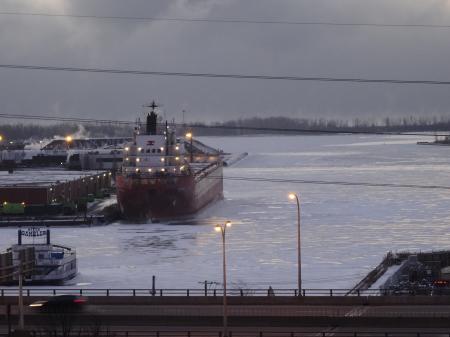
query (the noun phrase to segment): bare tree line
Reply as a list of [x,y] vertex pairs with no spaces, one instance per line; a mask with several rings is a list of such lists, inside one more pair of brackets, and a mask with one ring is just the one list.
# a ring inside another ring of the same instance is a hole
[[[450,131],[450,117],[419,117],[412,116],[408,117],[391,118],[387,117],[378,121],[356,118],[351,120],[319,118],[315,119],[279,117],[271,117],[263,118],[257,117],[212,123],[193,123],[191,127],[184,128],[193,130],[197,136],[218,135],[242,135],[268,133],[275,134],[285,133],[292,134],[291,132],[276,131],[250,130],[244,128],[279,129],[292,129],[341,132],[349,131],[366,132],[419,132]],[[45,125],[35,124],[18,123],[14,124],[0,124],[0,133],[4,140],[17,141],[33,141],[45,139],[51,139],[56,136],[63,137],[67,135],[79,135],[79,137],[131,137],[133,130],[132,124],[128,126],[112,124],[85,124],[65,123]]]
[[[203,123],[196,123],[195,133],[201,135],[236,135],[259,134],[264,133],[260,130],[249,130],[244,128],[260,128],[265,129],[269,128],[280,129],[294,129],[330,132],[343,132],[347,131],[362,132],[422,132],[445,131],[450,130],[450,117],[431,118],[410,116],[412,117],[394,118],[388,118],[378,121],[356,118],[352,120],[330,119],[321,118],[313,119],[299,119],[284,117],[274,117],[262,118],[256,117],[245,119],[232,120],[227,122],[210,124],[215,128],[205,128]],[[292,132],[286,131],[263,131],[266,133],[272,133],[277,134],[281,133],[292,134]],[[223,130],[219,127],[225,127]]]
[[0,133],[5,141],[36,141],[44,139],[51,139],[55,137],[64,137],[68,135],[77,135],[81,138],[88,137],[98,138],[103,137],[129,137],[132,133],[132,127],[109,124],[85,124],[81,125],[72,123],[65,123],[46,125],[18,123],[14,124],[0,124]]

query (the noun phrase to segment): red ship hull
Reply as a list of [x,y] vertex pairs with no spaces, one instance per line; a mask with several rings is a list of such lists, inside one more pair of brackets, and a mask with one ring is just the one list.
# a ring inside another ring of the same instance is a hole
[[198,174],[182,176],[169,175],[165,176],[155,177],[126,176],[119,174],[116,178],[116,182],[118,203],[125,218],[135,220],[141,220],[179,217],[195,213],[211,202],[223,196],[223,190],[222,165],[212,165],[209,169],[205,170]]

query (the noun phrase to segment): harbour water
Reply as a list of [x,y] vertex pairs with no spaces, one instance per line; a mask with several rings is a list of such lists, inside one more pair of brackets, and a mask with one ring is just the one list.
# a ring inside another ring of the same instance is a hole
[[[349,288],[379,262],[387,251],[450,249],[450,189],[412,187],[417,186],[450,186],[450,147],[417,146],[416,142],[428,138],[409,136],[383,136],[333,135],[329,136],[260,136],[238,137],[202,137],[201,141],[229,152],[249,152],[248,157],[224,171],[224,199],[208,207],[194,218],[155,224],[138,224],[116,223],[108,226],[85,228],[54,228],[52,232],[55,242],[77,248],[79,275],[70,282],[71,286],[90,288],[142,288],[151,286],[151,276],[156,275],[157,288],[200,288],[203,281],[221,282],[221,238],[214,230],[214,224],[230,220],[234,223],[227,233],[228,275],[232,287],[267,288],[295,288],[297,267],[296,218],[296,206],[286,198],[289,191],[299,193],[302,206],[302,240],[303,282],[305,288]],[[16,240],[16,228],[0,228],[0,250],[4,250]],[[321,184],[321,182],[360,182],[374,184],[414,185],[410,187],[376,186],[358,186],[342,184]],[[259,178],[263,180],[283,179],[291,182],[251,181],[244,178]],[[297,183],[293,180],[315,181],[315,184]]]

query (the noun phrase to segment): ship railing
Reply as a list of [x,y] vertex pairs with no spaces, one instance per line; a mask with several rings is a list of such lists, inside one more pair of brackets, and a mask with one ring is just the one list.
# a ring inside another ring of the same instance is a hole
[[165,155],[165,153],[130,153],[124,156],[125,157],[131,158],[138,157],[142,158],[147,157],[158,157],[175,158],[177,157],[181,159],[189,159],[189,155],[186,155],[186,153],[181,153],[177,155]]
[[[188,175],[188,170],[179,171],[179,166],[158,166],[160,167],[153,166],[139,167],[131,166],[126,167],[122,167],[122,173],[128,177],[145,178],[152,178],[157,179],[167,177],[183,177]],[[177,169],[177,173],[173,171],[174,168]],[[161,172],[160,170],[164,169],[167,171]],[[151,173],[147,169],[152,169]],[[139,171],[138,173],[136,170],[137,168]],[[132,169],[129,171],[126,169]]]
[[198,178],[202,178],[211,168],[218,167],[220,166],[220,163],[218,162],[213,162],[211,163],[195,173],[197,179]]
[[[223,296],[223,289],[150,289],[139,288],[133,289],[109,288],[95,289],[97,288],[68,288],[61,286],[62,287],[48,288],[38,287],[24,288],[24,295],[29,296],[52,296],[63,295],[100,296],[138,296],[142,297],[149,296],[161,296],[168,297],[172,296],[179,297],[219,297]],[[341,289],[301,289],[300,296],[317,296],[334,297],[349,296],[353,297],[358,296],[380,296],[393,294],[390,290],[374,289],[361,290]],[[299,292],[297,289],[274,289],[276,288],[260,289],[243,288],[241,289],[227,289],[227,296],[234,297],[246,296],[250,297],[255,296],[273,296],[292,297],[299,296]],[[13,296],[18,296],[18,291],[17,287],[0,288],[0,297]],[[409,295],[415,295],[410,293]]]

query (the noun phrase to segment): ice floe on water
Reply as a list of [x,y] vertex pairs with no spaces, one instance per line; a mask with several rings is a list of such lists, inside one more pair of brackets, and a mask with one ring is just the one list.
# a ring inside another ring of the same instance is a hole
[[[51,232],[55,242],[76,247],[79,260],[79,275],[69,283],[74,287],[97,288],[139,288],[150,287],[152,274],[156,276],[158,288],[201,288],[205,279],[215,284],[221,282],[221,239],[213,229],[215,224],[230,220],[235,224],[227,233],[228,277],[233,287],[268,288],[295,288],[297,271],[296,224],[296,206],[287,199],[287,192],[293,191],[299,194],[302,206],[302,240],[303,282],[305,288],[347,288],[353,285],[380,261],[388,250],[425,250],[450,248],[450,190],[440,189],[404,188],[246,181],[225,179],[225,198],[202,211],[194,218],[154,224],[133,224],[117,223],[102,227],[80,228],[56,228]],[[224,170],[225,177],[378,183],[450,186],[450,148],[415,145],[422,137],[376,136],[334,136],[205,137],[200,140],[229,152],[249,152],[248,157]],[[16,228],[0,229],[0,249],[4,250],[16,240]]]

